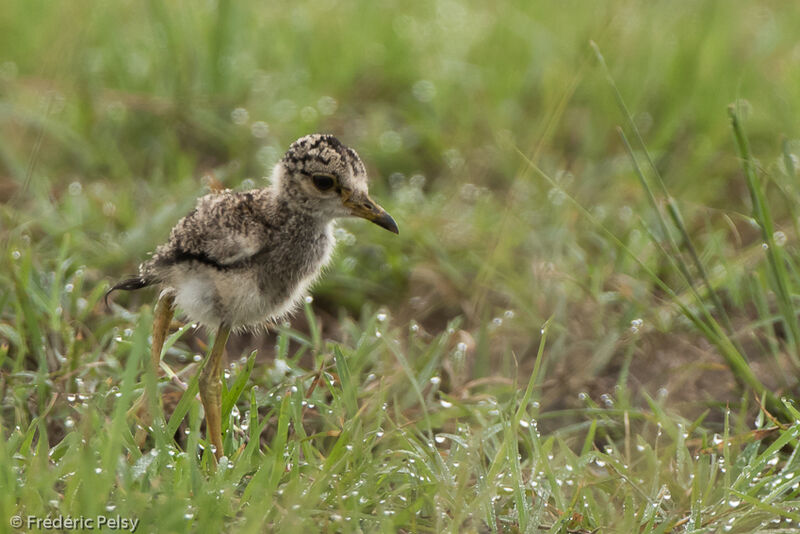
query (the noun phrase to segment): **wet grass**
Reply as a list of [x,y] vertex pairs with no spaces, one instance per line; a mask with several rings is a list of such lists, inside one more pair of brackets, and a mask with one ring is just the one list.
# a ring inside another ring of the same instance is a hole
[[[776,3],[753,6],[707,1],[688,6],[623,2],[550,4],[461,2],[261,4],[220,0],[199,5],[179,2],[62,3],[10,1],[0,16],[0,473],[0,525],[14,517],[117,517],[139,519],[138,532],[236,531],[575,532],[791,532],[800,527],[797,411],[798,331],[798,125],[797,11]],[[212,183],[242,189],[258,186],[291,140],[312,131],[331,131],[360,152],[372,177],[371,191],[399,222],[399,238],[352,220],[341,225],[335,262],[303,312],[272,333],[231,339],[224,397],[225,460],[214,470],[203,435],[194,374],[210,341],[204,331],[177,324],[168,343],[146,447],[136,447],[137,418],[129,410],[154,377],[146,371],[154,294],[121,295],[108,311],[100,299],[109,282],[133,270]],[[82,20],[79,31],[64,32],[65,20]]]

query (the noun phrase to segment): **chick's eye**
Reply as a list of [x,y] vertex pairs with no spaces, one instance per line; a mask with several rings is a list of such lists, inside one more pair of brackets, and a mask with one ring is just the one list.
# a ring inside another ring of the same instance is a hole
[[318,174],[312,176],[313,183],[316,188],[321,191],[326,191],[331,189],[334,185],[334,180],[331,176]]

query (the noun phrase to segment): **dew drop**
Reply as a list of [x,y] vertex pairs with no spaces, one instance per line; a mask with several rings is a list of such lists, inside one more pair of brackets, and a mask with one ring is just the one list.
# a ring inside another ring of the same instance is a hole
[[637,319],[632,320],[630,324],[630,331],[633,333],[638,333],[641,328],[643,324],[643,320],[641,318],[637,318]]
[[338,106],[338,102],[333,97],[327,96],[322,96],[317,102],[317,107],[319,111],[322,115],[330,115],[334,114]]
[[255,137],[261,139],[265,138],[269,133],[269,127],[267,123],[263,121],[255,121],[251,126],[251,134]]
[[412,94],[418,101],[427,103],[433,100],[436,95],[436,88],[433,82],[426,80],[419,80],[412,85]]
[[249,120],[249,114],[246,109],[241,107],[236,107],[231,113],[231,120],[237,125],[242,125],[246,124]]

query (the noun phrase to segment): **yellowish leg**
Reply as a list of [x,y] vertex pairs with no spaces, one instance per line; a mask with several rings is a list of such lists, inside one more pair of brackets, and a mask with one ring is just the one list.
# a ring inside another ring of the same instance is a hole
[[[161,353],[174,313],[174,295],[167,293],[160,297],[155,307],[151,351],[151,368],[156,381],[159,374]],[[135,435],[136,442],[140,447],[144,444],[147,434],[146,427],[152,422],[152,416],[149,412],[147,405],[147,393],[145,392],[135,402],[129,413],[138,413],[140,418],[140,426]]]
[[215,459],[219,460],[223,454],[223,448],[221,432],[221,406],[222,402],[221,395],[221,380],[222,362],[225,346],[230,333],[230,327],[222,323],[218,329],[215,341],[204,367],[199,376],[198,387],[205,413],[207,439],[214,448]]
[[163,347],[174,313],[174,297],[170,292],[160,297],[155,307],[151,352],[151,358],[152,366],[155,376],[159,376],[161,354]]

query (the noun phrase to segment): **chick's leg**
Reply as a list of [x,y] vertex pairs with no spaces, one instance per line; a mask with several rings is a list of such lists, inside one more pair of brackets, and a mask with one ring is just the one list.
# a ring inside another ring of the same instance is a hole
[[222,402],[221,395],[221,380],[222,362],[225,346],[230,333],[230,327],[222,323],[218,329],[215,341],[207,360],[199,376],[198,387],[205,413],[207,438],[213,447],[214,456],[218,461],[223,455],[223,448],[221,432],[221,406]]
[[151,356],[152,368],[156,377],[159,375],[159,370],[162,350],[174,313],[174,297],[172,293],[165,293],[159,299],[155,307],[151,351]]
[[[155,307],[152,338],[150,370],[152,370],[154,379],[145,381],[151,386],[157,383],[159,373],[161,353],[174,313],[174,296],[170,293],[164,293],[160,297]],[[147,437],[147,428],[153,420],[153,416],[150,412],[147,400],[149,394],[155,395],[155,391],[144,391],[134,403],[128,414],[136,414],[139,420],[139,426],[135,433],[135,440],[139,448],[143,446]]]

